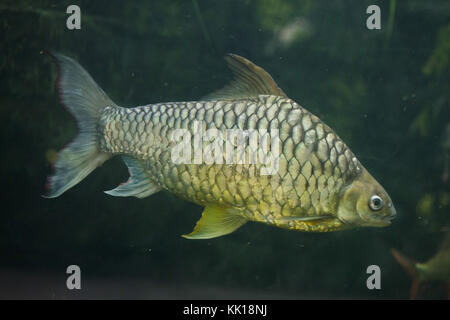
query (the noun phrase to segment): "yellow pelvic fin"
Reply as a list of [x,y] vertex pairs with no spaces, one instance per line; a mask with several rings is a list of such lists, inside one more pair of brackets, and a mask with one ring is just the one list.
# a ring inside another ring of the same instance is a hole
[[225,235],[233,232],[247,222],[247,219],[240,215],[236,209],[230,208],[226,208],[215,206],[207,206],[203,212],[201,217],[197,223],[194,230],[189,234],[181,236],[188,239],[209,239]]
[[227,100],[257,97],[259,95],[273,95],[286,97],[286,94],[278,86],[271,76],[265,70],[246,59],[236,54],[229,54],[224,57],[234,75],[234,79],[227,85],[223,88],[212,93],[203,98],[207,100]]

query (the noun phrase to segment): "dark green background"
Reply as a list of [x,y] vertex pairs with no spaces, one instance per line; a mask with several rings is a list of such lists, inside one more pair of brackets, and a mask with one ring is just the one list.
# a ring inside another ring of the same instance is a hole
[[[282,1],[272,0],[250,1],[14,1],[0,2],[0,113],[2,199],[0,219],[0,298],[304,298],[408,298],[410,279],[392,257],[389,248],[396,248],[421,261],[426,261],[435,253],[449,222],[450,197],[449,182],[444,179],[445,167],[449,165],[450,135],[449,97],[450,5],[449,1]],[[109,161],[78,185],[56,199],[43,199],[45,180],[51,170],[47,155],[69,143],[76,133],[76,123],[59,103],[55,89],[56,68],[44,50],[54,50],[73,57],[83,65],[116,103],[125,107],[168,101],[194,100],[223,86],[231,77],[222,56],[229,52],[240,54],[266,69],[289,96],[318,116],[342,137],[361,161],[390,194],[397,209],[398,217],[390,228],[368,228],[325,234],[306,234],[250,222],[229,236],[203,241],[187,240],[179,236],[191,231],[203,209],[164,192],[145,199],[111,197],[102,193],[127,179],[127,169],[118,157]],[[65,288],[66,266],[78,264],[82,271],[82,291],[72,293]],[[79,5],[82,13],[81,30],[66,29],[66,8],[70,3]],[[381,7],[382,30],[366,29],[366,7],[375,3]],[[366,267],[379,264],[382,273],[381,290],[366,289]],[[427,284],[421,293],[422,298],[442,298],[446,295],[436,284]],[[281,41],[289,28],[294,31],[289,41]]]

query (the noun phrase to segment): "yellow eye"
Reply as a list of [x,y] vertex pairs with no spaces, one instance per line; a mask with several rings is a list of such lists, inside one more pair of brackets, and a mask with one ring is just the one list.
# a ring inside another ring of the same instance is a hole
[[370,198],[369,202],[369,206],[371,210],[376,211],[380,210],[383,206],[383,200],[378,195],[374,195]]

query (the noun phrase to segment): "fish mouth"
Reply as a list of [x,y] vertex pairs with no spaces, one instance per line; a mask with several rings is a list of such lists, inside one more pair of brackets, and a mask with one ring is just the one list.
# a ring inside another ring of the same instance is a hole
[[397,214],[395,209],[396,208],[392,207],[392,210],[390,215],[385,217],[384,220],[389,222],[389,224],[390,224],[392,220],[396,218]]
[[391,225],[393,219],[395,219],[396,215],[396,213],[395,212],[390,215],[382,218],[380,219],[374,218],[376,219],[372,219],[369,221],[368,222],[370,226],[379,227],[385,227]]
[[347,225],[350,226],[357,226],[378,227],[385,227],[391,225],[392,221],[396,216],[396,215],[395,211],[394,213],[388,216],[384,217],[375,217],[368,219],[364,219],[358,212],[359,219],[356,221],[349,221],[341,217],[337,217],[342,223]]
[[382,220],[385,225],[388,226],[392,223],[392,219],[393,221],[396,217],[397,216],[395,212],[390,215],[386,217]]
[[389,222],[396,218],[397,214],[396,216],[396,213],[395,213],[391,214],[391,215],[384,218],[384,220],[389,221]]

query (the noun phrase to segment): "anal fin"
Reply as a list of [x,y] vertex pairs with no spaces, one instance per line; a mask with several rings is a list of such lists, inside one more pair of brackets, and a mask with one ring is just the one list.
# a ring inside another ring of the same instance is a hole
[[182,235],[184,238],[191,239],[208,239],[217,237],[231,233],[247,222],[247,219],[238,213],[236,209],[232,208],[225,208],[211,205],[206,207],[203,212],[201,217],[197,223],[194,229],[190,234]]
[[139,161],[134,158],[127,156],[122,156],[122,158],[129,169],[130,177],[128,181],[109,191],[105,191],[106,194],[113,196],[125,197],[130,196],[134,196],[138,198],[143,198],[151,195],[161,190],[162,188],[152,182],[142,167]]

